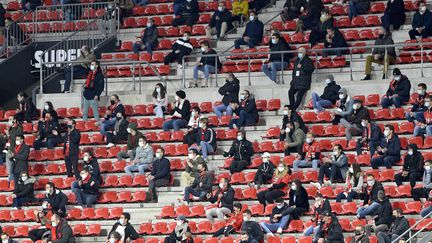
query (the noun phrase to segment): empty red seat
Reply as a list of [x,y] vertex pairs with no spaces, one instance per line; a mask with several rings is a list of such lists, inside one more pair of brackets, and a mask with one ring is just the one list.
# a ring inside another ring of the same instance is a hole
[[267,106],[267,110],[272,111],[276,111],[280,109],[281,105],[281,100],[279,99],[270,99],[268,102]]
[[415,201],[413,202],[409,202],[405,203],[405,206],[404,213],[408,213],[408,214],[412,213],[419,214],[422,209],[422,203],[419,201]]
[[139,233],[142,234],[151,235],[153,233],[152,230],[153,227],[151,223],[142,223],[139,227]]

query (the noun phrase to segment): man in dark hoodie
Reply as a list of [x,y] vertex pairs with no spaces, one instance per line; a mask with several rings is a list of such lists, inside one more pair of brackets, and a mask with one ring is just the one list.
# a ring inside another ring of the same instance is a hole
[[426,38],[432,36],[432,13],[428,10],[425,2],[423,1],[419,1],[418,4],[418,11],[414,14],[412,22],[412,28],[414,28],[409,31],[409,35],[411,40],[415,40],[416,36],[420,36],[422,38]]
[[233,141],[233,142],[229,151],[228,152],[224,152],[224,157],[229,157],[233,158],[233,160],[230,165],[229,168],[231,174],[238,172],[240,172],[248,166],[250,165],[251,159],[254,153],[254,151],[252,143],[246,139],[246,134],[244,130],[239,130],[237,133],[237,140]]
[[344,242],[344,239],[343,230],[338,220],[337,216],[330,211],[327,211],[322,214],[323,219],[321,223],[320,224],[320,228],[318,231],[317,235],[315,237],[314,243],[339,243]]
[[207,162],[208,158],[208,154],[216,152],[217,146],[217,142],[216,135],[215,131],[211,128],[210,128],[208,122],[209,124],[208,118],[201,118],[200,123],[201,127],[197,129],[196,136],[196,143],[193,147],[197,148],[197,150],[201,151],[202,156]]
[[87,169],[94,178],[97,179],[100,184],[102,182],[102,178],[100,169],[98,161],[96,157],[94,156],[93,151],[92,149],[86,149],[83,154],[83,169]]
[[322,214],[327,211],[331,212],[331,207],[330,203],[328,199],[324,199],[322,194],[321,193],[317,193],[315,197],[315,201],[313,209],[314,212],[311,221],[313,224],[304,230],[303,234],[306,236],[314,235],[319,231],[320,227],[320,223]]
[[235,40],[234,45],[235,45],[235,49],[240,49],[240,45],[248,45],[249,48],[254,48],[257,44],[262,42],[264,27],[263,23],[258,19],[258,13],[254,12],[255,11],[250,11],[249,13],[249,17],[250,21],[246,24],[246,28],[242,37],[238,39]]
[[371,158],[375,153],[376,149],[379,145],[381,142],[383,135],[383,134],[378,124],[375,123],[370,121],[366,118],[363,118],[361,122],[362,127],[362,131],[361,136],[357,140],[356,148],[357,154],[358,155],[362,154],[365,151],[370,151]]
[[408,102],[410,98],[410,94],[411,86],[409,79],[404,75],[402,75],[400,70],[396,67],[393,71],[393,79],[390,83],[389,87],[385,95],[381,100],[381,104],[383,108],[387,108],[393,105],[397,108],[399,108],[404,104]]
[[28,96],[25,92],[19,92],[17,96],[17,101],[18,99],[19,106],[16,110],[16,114],[14,116],[18,121],[23,122],[23,121],[30,122],[32,121],[32,119],[36,118],[40,115],[32,101],[32,98]]
[[96,203],[99,192],[99,181],[91,175],[88,169],[82,169],[80,173],[81,178],[77,181],[78,187],[73,189],[72,190],[76,197],[77,204],[82,207],[84,206],[87,207],[91,207]]
[[401,156],[400,155],[401,145],[400,141],[398,137],[394,132],[394,126],[390,124],[386,124],[384,130],[384,137],[381,141],[380,145],[376,148],[379,156],[371,159],[371,167],[374,169],[378,169],[379,166],[384,166],[389,170],[395,163],[399,162]]
[[20,179],[18,180],[18,184],[16,184],[13,192],[11,196],[13,199],[13,207],[19,209],[23,204],[34,201],[34,188],[35,178],[33,177],[29,177],[27,172],[23,171],[22,173],[21,171]]
[[45,186],[45,198],[42,199],[43,203],[42,204],[42,208],[45,209],[51,208],[51,210],[53,214],[57,214],[65,218],[67,214],[66,209],[66,205],[68,201],[68,199],[66,195],[58,189],[56,188],[55,187],[54,183],[50,182],[48,182]]
[[205,40],[200,43],[201,49],[201,58],[195,65],[193,71],[193,82],[189,84],[191,88],[195,88],[198,87],[198,71],[200,71],[204,73],[205,81],[206,82],[201,84],[201,87],[208,87],[210,75],[211,73],[215,73],[216,71],[221,69],[222,65],[220,61],[218,56],[216,56],[217,52],[214,49],[210,48],[210,45],[208,41]]
[[366,119],[370,120],[370,115],[368,109],[364,107],[361,100],[354,100],[353,105],[353,112],[349,114],[340,120],[340,124],[346,128],[346,140],[351,140],[353,135],[360,135],[363,129],[362,130],[361,120]]
[[156,151],[155,156],[156,157],[154,161],[153,160],[152,171],[147,175],[147,179],[149,182],[149,189],[151,202],[156,203],[158,202],[158,198],[157,194],[156,187],[167,186],[169,183],[171,178],[170,169],[170,161],[164,156],[166,151],[162,148],[158,148]]
[[312,102],[314,110],[316,113],[324,111],[324,108],[330,107],[336,103],[336,102],[339,98],[339,90],[341,89],[340,85],[339,85],[335,83],[333,75],[330,74],[325,77],[325,81],[326,85],[323,93],[320,97],[316,92],[312,92]]
[[217,117],[220,118],[223,114],[224,111],[227,116],[231,116],[233,113],[233,111],[230,105],[230,102],[233,102],[238,103],[239,99],[240,82],[239,81],[232,72],[228,73],[227,72],[227,76],[225,84],[221,87],[219,88],[218,93],[223,96],[222,100],[222,104],[219,105],[214,107],[214,111]]
[[207,220],[213,223],[215,215],[219,221],[225,220],[225,216],[231,213],[233,209],[234,196],[235,192],[233,188],[229,184],[227,178],[222,178],[219,183],[218,189],[213,193],[208,193],[206,197],[209,201],[211,203],[217,206],[206,211],[206,216]]
[[423,168],[424,160],[421,152],[418,151],[418,148],[416,144],[410,144],[407,146],[408,152],[409,153],[405,156],[402,171],[401,173],[395,175],[395,181],[398,186],[402,185],[403,180],[404,181],[409,181],[412,188],[414,188],[416,184],[416,180],[417,181],[421,180],[423,173]]
[[367,177],[367,186],[363,194],[364,202],[362,207],[358,208],[357,213],[357,218],[364,218],[366,214],[367,215],[377,214],[379,211],[381,207],[381,205],[378,199],[378,192],[380,191],[384,191],[384,189],[381,183],[377,181],[376,180],[373,174],[368,174]]
[[149,18],[147,23],[147,27],[145,28],[144,32],[141,37],[136,37],[142,39],[138,42],[134,43],[133,48],[133,52],[137,54],[142,50],[146,50],[148,53],[152,54],[154,48],[156,48],[158,43],[158,31],[157,27],[154,23],[153,18]]
[[199,17],[199,8],[198,1],[196,0],[189,0],[191,1],[186,1],[184,2],[179,14],[174,18],[172,22],[172,26],[175,27],[182,25],[186,25],[191,27],[195,24]]
[[425,99],[430,96],[429,95],[427,91],[427,85],[424,83],[419,83],[417,86],[417,94],[418,94],[414,103],[409,112],[406,112],[406,119],[410,122],[414,122],[412,123],[416,124],[416,121],[423,122],[424,120],[424,113],[427,109],[424,104],[425,104]]
[[229,124],[230,129],[239,129],[244,126],[257,124],[259,120],[259,114],[256,105],[255,99],[249,90],[244,90],[240,92],[240,104],[235,102],[231,102],[230,104],[233,111],[239,118],[232,118]]
[[248,209],[246,209],[243,213],[243,223],[241,227],[241,231],[246,233],[251,239],[256,241],[257,242],[262,242],[264,238],[263,232],[260,227],[260,226],[256,221],[252,220],[252,212]]
[[[287,125],[290,123],[294,123],[297,122],[301,130],[302,129],[306,134],[307,130],[307,129],[303,120],[301,116],[295,110],[291,105],[285,105],[283,109],[283,117],[281,131],[280,137],[280,141],[284,141],[286,138]],[[291,129],[288,133],[292,133]]]
[[86,80],[84,84],[83,99],[83,120],[86,121],[88,120],[88,110],[91,105],[94,114],[94,118],[99,122],[98,104],[101,95],[104,89],[104,77],[99,61],[93,60],[90,65],[90,70],[87,75]]
[[384,191],[379,191],[377,195],[379,204],[380,204],[380,209],[379,209],[377,214],[370,220],[366,226],[366,235],[370,236],[372,229],[374,232],[376,236],[380,232],[384,232],[388,231],[389,228],[392,221],[391,213],[392,211],[392,206],[389,200],[386,196]]
[[298,50],[298,55],[294,62],[294,68],[292,74],[292,79],[288,93],[290,104],[293,108],[293,110],[297,110],[301,103],[306,92],[310,89],[312,74],[315,68],[313,63],[311,59],[306,55],[306,49],[301,46]]
[[274,173],[275,167],[275,166],[270,160],[270,153],[266,152],[261,156],[263,161],[263,162],[258,168],[255,175],[254,180],[253,182],[249,184],[250,187],[254,187],[255,186],[255,184],[258,189],[264,184],[271,182]]
[[211,19],[209,24],[206,28],[206,35],[207,39],[211,39],[211,35],[216,34],[218,39],[225,39],[225,36],[226,32],[227,32],[233,28],[232,22],[231,17],[232,19],[232,15],[229,10],[225,8],[225,6],[224,2],[220,2],[217,11],[215,11]]
[[[345,52],[346,54],[346,50],[340,49],[336,49],[337,48],[343,48],[348,47],[348,45],[345,39],[345,38],[339,30],[338,28],[333,27],[329,27],[328,29],[327,27],[327,32],[326,37],[324,41],[324,47],[327,49],[331,49],[329,50],[323,50],[323,54],[322,52],[323,57],[328,57],[326,56],[331,55],[342,56]],[[332,50],[334,47],[336,50]]]
[[125,242],[132,241],[137,239],[141,237],[140,236],[136,231],[130,222],[130,214],[126,212],[123,212],[119,219],[113,226],[109,232],[108,235],[107,239],[109,242],[109,238],[112,232],[121,232],[121,236],[124,243]]
[[190,103],[188,99],[186,99],[186,93],[182,90],[178,90],[175,94],[175,102],[171,103],[172,110],[171,113],[171,119],[164,122],[162,127],[164,131],[169,131],[171,128],[175,131],[179,131],[181,128],[186,126],[187,125],[190,118]]
[[65,218],[62,218],[62,216],[57,214],[54,214],[51,218],[51,233],[47,240],[47,242],[57,243],[61,243],[65,242],[70,243],[75,243],[76,241],[73,232],[72,228],[70,227]]
[[[389,243],[393,242],[400,236],[410,228],[410,225],[408,220],[404,217],[402,213],[402,209],[396,207],[393,211],[393,216],[395,219],[392,223],[389,230],[386,232],[381,232],[377,234],[378,243]],[[405,240],[406,238],[401,236],[400,240]]]
[[277,78],[277,71],[287,68],[292,57],[292,53],[271,53],[276,52],[289,51],[290,48],[285,41],[282,41],[283,37],[279,34],[276,33],[271,36],[270,52],[269,63],[262,65],[262,70],[267,77],[271,80],[277,84],[281,83],[280,79]]
[[195,197],[199,200],[203,200],[206,196],[206,195],[212,191],[214,174],[211,172],[207,171],[207,168],[205,164],[200,164],[197,165],[197,167],[198,173],[195,174],[195,178],[191,186],[186,186],[184,190],[184,196],[183,201],[187,204],[191,203],[190,202],[190,195],[194,196]]
[[193,46],[191,42],[190,41],[190,32],[186,31],[187,32],[183,33],[183,37],[177,40],[176,40],[172,46],[172,50],[169,54],[164,57],[164,64],[167,65],[172,62],[177,61],[179,66],[182,67],[182,61],[183,57],[189,55],[193,50]]

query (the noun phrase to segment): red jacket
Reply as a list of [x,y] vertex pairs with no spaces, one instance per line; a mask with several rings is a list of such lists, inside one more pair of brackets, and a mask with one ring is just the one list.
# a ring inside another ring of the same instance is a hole
[[432,125],[432,108],[430,108],[424,112],[424,117],[427,125]]
[[[290,175],[288,174],[283,177],[275,177],[275,175],[274,173],[272,180],[272,184],[273,184],[272,188],[275,189],[283,191],[286,195],[286,193],[288,189],[288,185],[290,177]],[[283,186],[279,184],[283,183],[286,184],[282,187],[280,186]]]
[[306,153],[305,156],[305,158],[315,159],[319,159],[320,157],[320,146],[318,142],[318,141],[315,140],[311,143],[313,144],[309,144],[305,143],[303,147],[303,152]]
[[241,227],[243,222],[243,214],[244,213],[240,212],[236,214],[232,214],[230,218],[228,219],[227,220],[225,225],[226,227],[231,225],[236,231],[240,230]]

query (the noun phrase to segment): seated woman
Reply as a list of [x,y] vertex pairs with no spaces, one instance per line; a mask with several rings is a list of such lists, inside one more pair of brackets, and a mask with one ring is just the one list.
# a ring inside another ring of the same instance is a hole
[[289,175],[291,174],[291,171],[282,161],[278,166],[273,175],[272,182],[271,186],[266,190],[262,191],[257,194],[258,201],[265,206],[268,203],[273,203],[275,199],[285,196],[288,188]]
[[171,243],[184,242],[183,240],[191,237],[190,230],[187,219],[184,215],[179,215],[176,219],[176,225],[174,229],[170,234],[169,236],[164,239],[164,243]]
[[347,199],[347,202],[352,202],[354,198],[355,199],[359,199],[360,193],[362,193],[363,185],[363,175],[359,164],[355,163],[349,167],[349,168],[346,174],[345,190],[337,195],[336,200],[336,202],[341,202],[343,198],[344,199]]
[[184,91],[180,90],[176,92],[175,101],[171,106],[174,109],[170,112],[172,116],[170,120],[165,121],[163,124],[163,129],[164,131],[168,131],[173,128],[175,132],[181,130],[179,129],[186,126],[190,117],[190,103],[186,98],[186,94]]
[[166,90],[162,83],[157,83],[159,84],[156,84],[155,88],[152,94],[154,110],[154,112],[157,118],[163,118],[165,112],[166,112],[168,104],[168,100],[166,96]]
[[124,114],[120,112],[119,111],[116,115],[116,121],[114,126],[114,130],[106,132],[107,148],[110,148],[114,146],[118,143],[122,141],[126,141],[128,136],[127,128],[128,128],[129,123],[126,119]]
[[229,127],[231,128],[238,129],[244,126],[258,124],[259,116],[255,100],[248,90],[245,90],[240,93],[240,104],[234,101],[229,103],[233,111],[238,117],[230,120]]

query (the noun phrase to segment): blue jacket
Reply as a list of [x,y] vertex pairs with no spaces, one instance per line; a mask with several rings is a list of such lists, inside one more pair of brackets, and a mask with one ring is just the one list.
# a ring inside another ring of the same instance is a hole
[[384,137],[381,141],[380,147],[385,148],[388,150],[382,155],[387,156],[393,156],[400,157],[400,152],[401,146],[400,141],[397,135],[393,134],[391,139],[387,141],[387,138]]
[[255,20],[253,21],[249,21],[246,26],[245,33],[244,31],[243,37],[246,36],[247,36],[256,40],[257,43],[259,43],[262,41],[263,35],[263,31],[264,27],[263,23],[259,20]]
[[104,89],[104,77],[100,68],[98,68],[93,80],[93,86],[88,88],[85,87],[84,90],[83,94],[85,99],[89,100],[93,100],[95,96],[96,96],[100,97],[101,94]]
[[413,17],[412,25],[413,29],[419,28],[420,27],[424,27],[427,29],[431,30],[432,28],[432,12],[431,12],[428,10],[426,10],[426,11],[423,15],[418,12],[415,13]]

